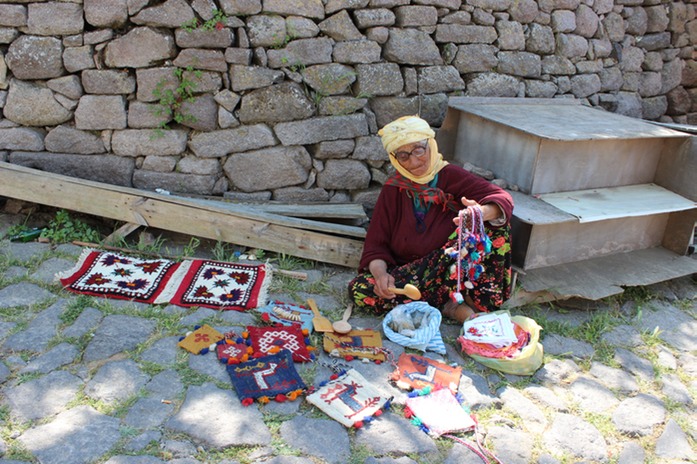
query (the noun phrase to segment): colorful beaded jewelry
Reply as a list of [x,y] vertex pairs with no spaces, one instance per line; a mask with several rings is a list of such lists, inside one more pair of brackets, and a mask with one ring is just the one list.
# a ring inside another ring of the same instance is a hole
[[[464,278],[464,286],[469,289],[473,288],[472,282],[476,281],[485,269],[482,263],[485,256],[491,252],[491,241],[484,228],[483,214],[480,206],[470,206],[459,211],[459,226],[457,230],[457,246],[448,250],[450,255],[456,259],[456,291],[451,294],[451,299],[458,304],[464,303],[464,298],[461,292],[461,286]],[[468,216],[471,221],[471,229],[467,224]]]

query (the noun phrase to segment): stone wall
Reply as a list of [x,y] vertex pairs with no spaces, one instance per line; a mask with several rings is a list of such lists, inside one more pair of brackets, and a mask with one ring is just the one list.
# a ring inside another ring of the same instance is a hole
[[143,189],[261,200],[358,202],[369,206],[391,169],[377,135],[378,128],[400,115],[418,113],[437,128],[443,121],[449,96],[485,96],[583,99],[583,103],[638,118],[685,123],[697,123],[697,66],[693,56],[697,35],[694,3],[653,0],[68,0],[64,1],[0,0],[0,159],[53,172]]

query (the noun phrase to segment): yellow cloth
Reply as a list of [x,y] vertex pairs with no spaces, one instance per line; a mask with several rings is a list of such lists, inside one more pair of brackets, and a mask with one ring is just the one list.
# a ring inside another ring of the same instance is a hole
[[419,184],[426,184],[433,180],[436,175],[442,168],[448,164],[439,152],[435,138],[435,133],[426,121],[416,116],[404,116],[384,126],[378,133],[381,137],[382,142],[385,149],[388,153],[395,153],[399,148],[409,144],[424,140],[428,140],[431,159],[429,170],[422,176],[417,177],[413,175],[399,163],[394,156],[389,156],[390,162],[401,175]]

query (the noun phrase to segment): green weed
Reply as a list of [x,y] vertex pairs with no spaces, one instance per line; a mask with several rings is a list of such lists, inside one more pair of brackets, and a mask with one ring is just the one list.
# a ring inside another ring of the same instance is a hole
[[56,214],[55,218],[50,221],[48,227],[42,231],[41,237],[47,239],[53,243],[69,243],[73,241],[79,241],[97,243],[101,242],[101,234],[95,229],[80,220],[72,218],[67,210],[58,210]]

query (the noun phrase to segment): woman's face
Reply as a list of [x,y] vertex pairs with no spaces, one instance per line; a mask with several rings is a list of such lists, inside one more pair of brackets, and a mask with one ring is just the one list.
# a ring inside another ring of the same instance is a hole
[[396,158],[400,165],[412,174],[413,176],[418,177],[425,175],[429,170],[431,162],[431,154],[429,145],[427,140],[416,142],[404,145],[397,149],[392,155]]

